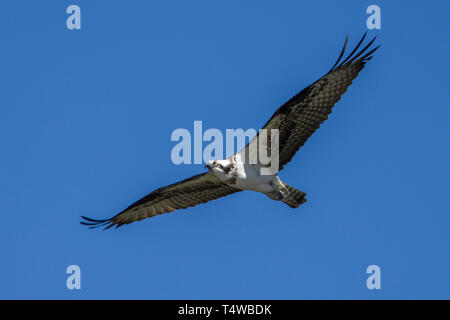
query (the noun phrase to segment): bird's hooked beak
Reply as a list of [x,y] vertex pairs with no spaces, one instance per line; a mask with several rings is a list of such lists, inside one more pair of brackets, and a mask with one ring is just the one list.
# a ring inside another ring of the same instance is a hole
[[211,165],[208,161],[205,165],[205,168],[210,169],[211,169],[212,166]]

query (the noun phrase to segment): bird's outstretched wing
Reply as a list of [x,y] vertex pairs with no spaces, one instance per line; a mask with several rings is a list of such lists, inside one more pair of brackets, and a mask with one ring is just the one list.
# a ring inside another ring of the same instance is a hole
[[133,204],[112,218],[103,220],[92,219],[83,216],[84,221],[80,223],[92,227],[104,227],[107,229],[113,226],[117,227],[150,217],[180,209],[187,208],[219,198],[240,191],[240,190],[223,183],[217,178],[208,172],[197,175],[174,184],[159,188]]
[[[262,129],[267,129],[267,134],[262,136],[263,142],[256,142],[260,137],[260,132],[240,153],[245,156],[245,161],[249,161],[250,157],[250,152],[257,152],[258,144],[266,148],[265,153],[269,158],[271,155],[271,129],[279,129],[279,171],[290,161],[297,151],[319,127],[328,117],[331,112],[332,108],[340,99],[352,82],[363,68],[366,62],[371,59],[371,54],[380,47],[370,48],[376,37],[372,40],[363,48],[357,53],[366,36],[365,33],[361,40],[348,56],[341,62],[347,46],[348,38],[346,38],[343,48],[337,61],[330,71],[321,78],[300,92],[279,108],[276,111]],[[259,153],[252,158],[259,162]],[[249,146],[254,143],[254,149],[249,149]]]

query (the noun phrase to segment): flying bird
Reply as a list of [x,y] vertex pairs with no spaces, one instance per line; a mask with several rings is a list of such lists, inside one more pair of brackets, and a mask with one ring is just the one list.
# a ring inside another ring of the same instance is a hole
[[282,170],[286,164],[290,161],[298,150],[328,117],[333,107],[339,100],[373,54],[379,47],[371,48],[376,36],[358,52],[366,37],[366,32],[360,41],[347,57],[343,59],[348,43],[348,37],[346,37],[343,48],[335,64],[325,75],[301,91],[280,107],[275,112],[262,129],[267,129],[264,145],[268,148],[267,155],[271,150],[271,129],[278,130],[278,170],[272,174],[262,174],[260,170],[268,165],[262,163],[258,157],[256,163],[248,162],[249,146],[258,139],[259,134],[241,151],[223,160],[208,161],[206,165],[208,171],[173,184],[157,189],[109,219],[99,220],[81,216],[85,220],[80,222],[93,228],[98,227],[112,228],[117,227],[150,217],[190,207],[229,195],[244,190],[258,191],[277,201],[281,201],[294,209],[306,202],[306,194],[283,182],[279,179],[277,171]]

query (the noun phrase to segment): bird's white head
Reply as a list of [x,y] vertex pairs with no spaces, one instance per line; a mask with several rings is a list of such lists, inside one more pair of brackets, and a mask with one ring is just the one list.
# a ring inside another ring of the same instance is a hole
[[229,160],[225,159],[226,160],[211,160],[206,162],[205,166],[210,172],[223,181],[229,180],[228,179],[228,173],[229,173],[231,169],[230,164],[231,164]]

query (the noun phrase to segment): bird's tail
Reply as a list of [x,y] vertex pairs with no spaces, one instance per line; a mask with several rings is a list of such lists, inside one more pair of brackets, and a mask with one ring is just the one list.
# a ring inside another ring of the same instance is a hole
[[284,184],[284,185],[289,192],[289,194],[285,196],[282,200],[282,202],[283,202],[292,208],[296,208],[307,201],[306,197],[306,193],[305,193],[290,186],[286,184]]

